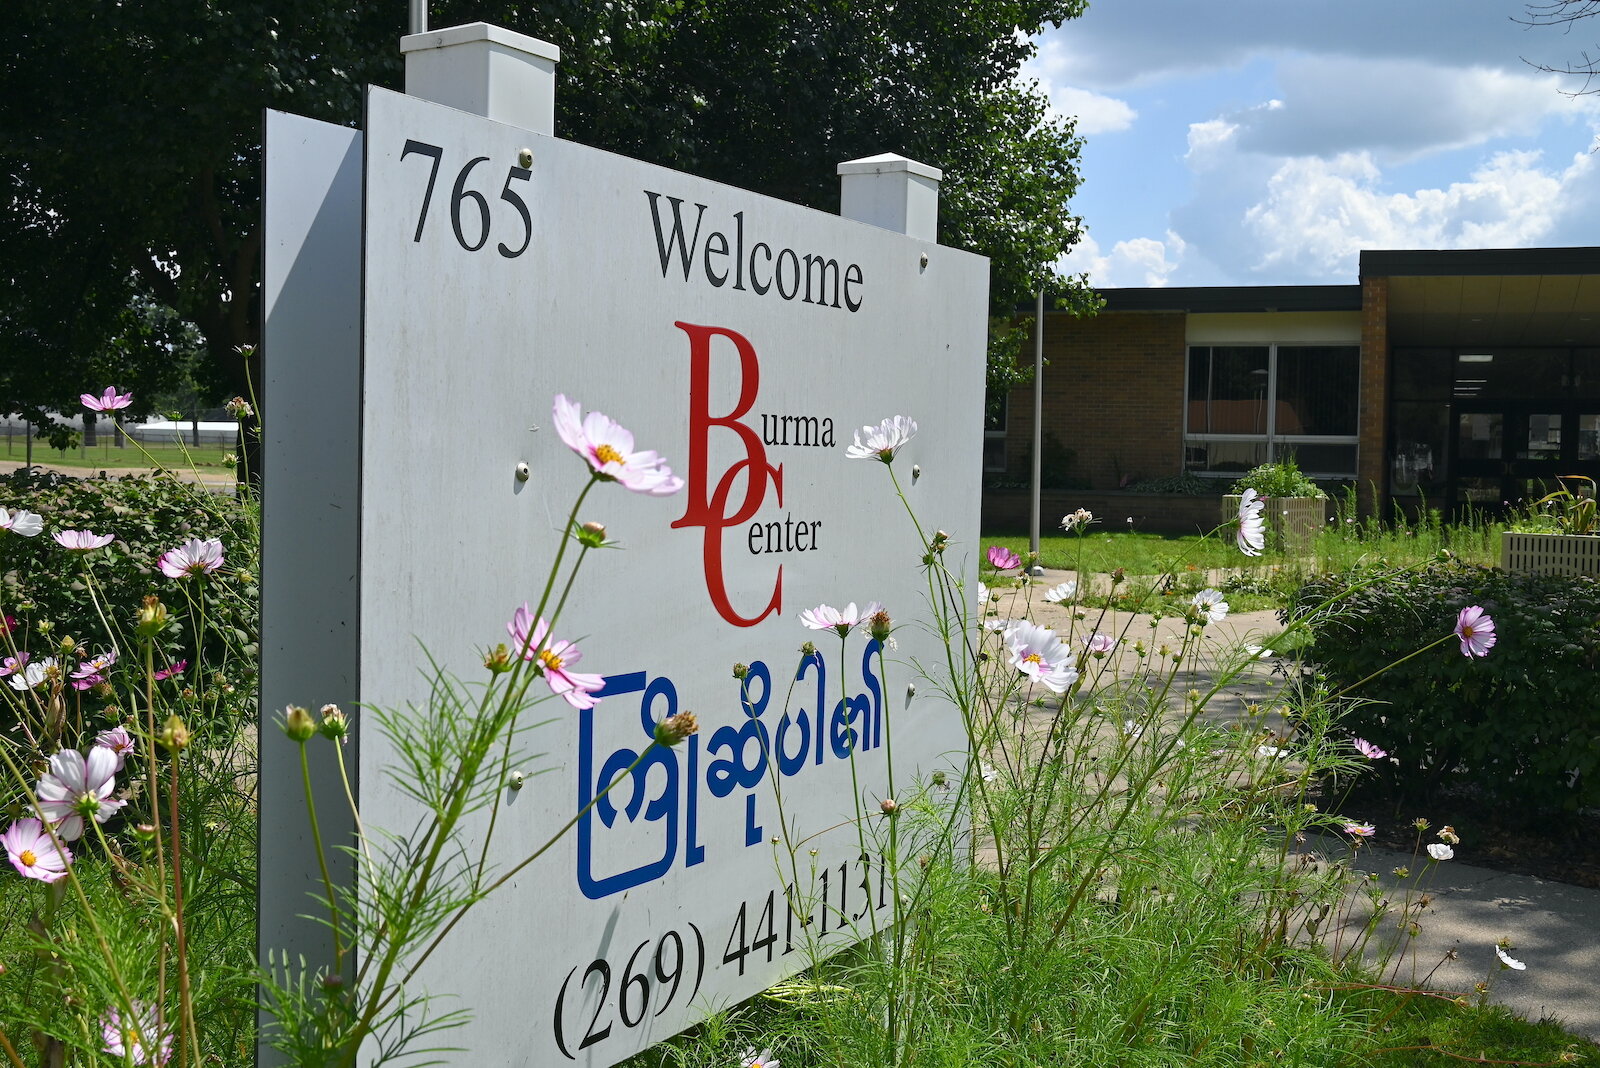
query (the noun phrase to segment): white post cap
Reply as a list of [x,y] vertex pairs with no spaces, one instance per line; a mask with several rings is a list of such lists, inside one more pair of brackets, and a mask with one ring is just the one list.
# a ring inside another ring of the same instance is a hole
[[555,67],[561,57],[556,45],[499,27],[480,22],[403,36],[406,93],[538,133],[554,135]]
[[841,185],[840,216],[929,241],[937,241],[939,185],[943,176],[940,169],[891,153],[886,153],[838,164],[836,169]]

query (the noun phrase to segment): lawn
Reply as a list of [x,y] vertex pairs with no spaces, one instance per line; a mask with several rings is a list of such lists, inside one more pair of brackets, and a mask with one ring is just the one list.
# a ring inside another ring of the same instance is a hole
[[[152,470],[159,466],[171,470],[184,470],[192,468],[226,468],[232,466],[230,456],[233,450],[213,445],[194,447],[172,444],[140,444],[130,441],[123,447],[115,447],[107,434],[99,444],[62,451],[35,442],[32,457],[33,463],[54,467],[93,470],[116,468],[134,468]],[[28,459],[24,439],[19,435],[6,442],[0,458],[22,462]]]

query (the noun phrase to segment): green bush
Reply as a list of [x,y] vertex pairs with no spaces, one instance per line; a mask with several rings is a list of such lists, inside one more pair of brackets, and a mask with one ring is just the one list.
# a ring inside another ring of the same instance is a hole
[[1289,456],[1278,462],[1271,462],[1259,465],[1234,482],[1230,492],[1241,495],[1246,489],[1254,489],[1261,497],[1306,497],[1323,498],[1328,495],[1301,472],[1294,458]]
[[1186,471],[1179,474],[1135,481],[1126,487],[1127,491],[1138,493],[1162,493],[1200,496],[1218,494],[1221,482],[1204,478]]
[[[165,633],[157,661],[203,663],[224,675],[214,689],[237,705],[253,694],[258,621],[259,537],[252,504],[214,493],[167,475],[77,479],[49,473],[20,471],[0,479],[0,505],[40,513],[46,530],[36,537],[0,536],[0,611],[19,621],[12,639],[18,647],[49,656],[63,637],[97,651],[117,644],[128,655],[125,639],[144,596],[158,594],[171,610],[176,624]],[[230,582],[179,583],[164,576],[156,565],[161,554],[191,538],[219,538],[223,544]],[[64,551],[52,538],[52,532],[79,529],[116,536],[108,547],[85,554]],[[195,630],[185,622],[195,616],[187,596],[204,596],[205,656],[197,655]]]
[[[1313,581],[1300,590],[1296,606],[1303,611],[1338,595],[1338,612],[1314,624],[1315,641],[1308,655],[1336,691],[1382,671],[1351,692],[1358,700],[1344,721],[1353,733],[1387,749],[1396,762],[1387,766],[1402,791],[1460,785],[1515,812],[1546,814],[1600,804],[1600,707],[1593,674],[1600,656],[1600,582],[1587,578],[1511,574],[1452,562],[1373,581],[1358,570]],[[1484,659],[1466,658],[1455,638],[1384,671],[1395,660],[1453,631],[1460,609],[1480,605],[1495,622],[1497,642]]]

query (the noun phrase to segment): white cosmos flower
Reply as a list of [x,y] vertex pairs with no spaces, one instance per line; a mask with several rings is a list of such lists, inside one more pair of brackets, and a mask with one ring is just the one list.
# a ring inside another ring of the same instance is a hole
[[46,680],[49,669],[55,667],[57,661],[53,658],[46,658],[40,661],[32,661],[18,667],[8,676],[7,680],[11,687],[19,691],[30,690],[38,687]]
[[1262,515],[1265,506],[1254,489],[1246,489],[1241,498],[1238,511],[1239,526],[1236,535],[1236,544],[1245,555],[1260,556],[1264,546],[1265,521]]
[[1044,599],[1051,603],[1059,603],[1070,599],[1076,594],[1076,581],[1067,581],[1049,589],[1044,592]]
[[1434,843],[1427,846],[1427,852],[1434,861],[1445,861],[1453,858],[1454,852],[1451,846],[1444,844]]
[[1502,947],[1497,945],[1495,951],[1504,968],[1520,971],[1526,970],[1526,964],[1508,955],[1506,951]]
[[1225,618],[1230,610],[1222,592],[1213,588],[1208,588],[1197,593],[1193,598],[1192,603],[1202,623],[1215,623]]
[[916,421],[904,415],[897,415],[881,421],[877,426],[863,426],[854,433],[854,443],[846,447],[846,457],[854,459],[876,459],[886,464],[891,463],[897,453],[917,432]]
[[0,506],[0,530],[5,530],[27,537],[34,537],[43,531],[43,520],[41,516],[23,509],[10,511]]
[[1017,621],[1005,634],[1011,653],[1011,666],[1040,682],[1055,693],[1062,693],[1077,679],[1078,673],[1072,666],[1072,652],[1051,630],[1026,621]]

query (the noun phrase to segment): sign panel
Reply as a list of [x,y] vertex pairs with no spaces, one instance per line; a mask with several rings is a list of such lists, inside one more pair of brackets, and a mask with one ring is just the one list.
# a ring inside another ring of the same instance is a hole
[[[475,1022],[449,1039],[485,1063],[610,1065],[812,962],[808,945],[842,946],[892,917],[880,855],[860,852],[856,817],[888,796],[886,756],[892,747],[899,782],[965,761],[960,718],[910,666],[943,661],[928,632],[910,623],[928,617],[917,538],[880,463],[845,458],[855,428],[903,413],[921,426],[895,467],[923,522],[977,537],[987,269],[984,259],[374,88],[366,114],[360,525],[360,698],[390,707],[423,698],[428,655],[464,679],[482,678],[482,649],[507,639],[506,623],[523,601],[536,602],[570,508],[588,473],[550,424],[556,393],[615,418],[687,481],[682,493],[664,499],[598,486],[577,518],[602,523],[621,548],[591,553],[556,631],[581,643],[584,669],[606,677],[598,706],[580,712],[557,700],[536,708],[523,789],[505,791],[490,864],[507,870],[587,805],[646,746],[654,723],[679,710],[697,713],[701,733],[650,760],[580,819],[573,833],[472,912],[422,970],[421,986],[457,998]],[[840,642],[799,624],[804,608],[881,600],[902,627],[883,667],[864,634]],[[360,746],[361,805],[368,825],[409,827],[416,813],[383,770],[393,757],[369,729]]]

